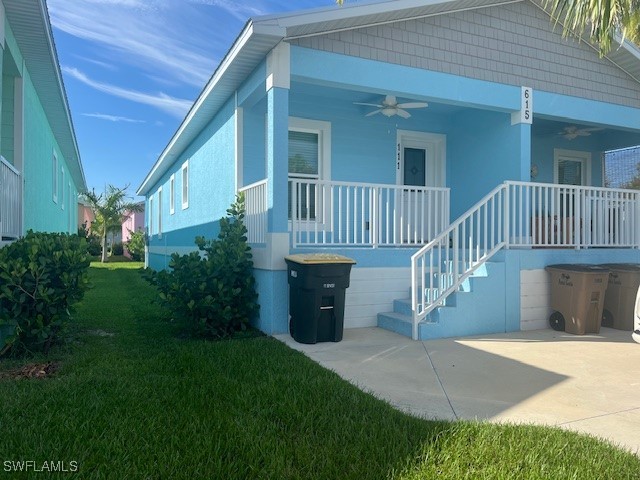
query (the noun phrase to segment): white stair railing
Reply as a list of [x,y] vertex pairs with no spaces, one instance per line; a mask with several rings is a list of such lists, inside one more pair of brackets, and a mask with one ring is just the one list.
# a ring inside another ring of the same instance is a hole
[[432,310],[441,305],[450,294],[456,291],[467,278],[506,244],[504,219],[509,217],[504,214],[508,211],[507,198],[507,186],[503,184],[498,186],[430,242],[413,255],[411,259],[412,281],[413,339],[418,339],[418,325]]

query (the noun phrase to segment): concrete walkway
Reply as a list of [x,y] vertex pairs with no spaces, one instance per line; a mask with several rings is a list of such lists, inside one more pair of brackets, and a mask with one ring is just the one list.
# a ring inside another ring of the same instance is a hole
[[550,330],[543,330],[418,342],[378,328],[346,329],[342,342],[311,345],[298,344],[288,335],[276,336],[280,340],[360,387],[404,411],[430,419],[472,419],[552,425],[599,436],[640,455],[640,345],[631,340],[631,333],[605,328],[597,335],[576,336]]

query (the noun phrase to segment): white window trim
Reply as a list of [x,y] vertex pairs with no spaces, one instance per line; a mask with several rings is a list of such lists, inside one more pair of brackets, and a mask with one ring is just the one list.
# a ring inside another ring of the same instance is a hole
[[582,162],[582,174],[581,185],[586,186],[591,185],[591,177],[592,157],[590,152],[582,151],[559,149],[554,149],[554,184],[558,184],[559,180],[559,161],[563,158],[569,158],[573,160]]
[[[189,159],[182,164],[181,171],[181,202],[183,210],[189,208],[189,191],[190,187],[189,182]],[[185,193],[185,177],[186,179],[186,196]],[[186,174],[184,173],[186,169]]]
[[175,174],[170,175],[169,186],[169,192],[170,198],[169,196],[170,215],[173,215],[175,212]]
[[154,233],[153,226],[154,228],[153,215],[153,203],[154,205],[153,196],[152,194],[149,198],[149,205],[148,222],[149,234],[151,237]]
[[58,202],[59,179],[58,178],[58,159],[57,155],[55,151],[53,151],[52,162],[52,172],[53,176],[52,183],[52,188],[53,192],[52,194],[53,202],[57,204]]
[[[331,164],[331,122],[314,120],[296,117],[289,117],[289,125],[288,130],[293,131],[309,133],[314,133],[318,135],[318,181],[330,180]],[[313,230],[319,227],[323,229],[330,229],[332,224],[331,219],[332,206],[327,209],[329,213],[326,218],[320,218],[313,221],[299,223],[302,230]],[[302,178],[306,177],[313,178],[312,176],[301,174],[297,176]],[[291,229],[293,221],[289,220],[289,228]]]
[[158,206],[158,214],[157,218],[158,222],[157,221],[158,238],[162,238],[163,229],[162,220],[162,196],[163,188],[159,186],[158,191],[158,202],[157,200]]
[[64,167],[61,167],[61,178],[60,201],[61,209],[64,210],[65,208],[65,190],[64,186],[65,180],[65,174]]

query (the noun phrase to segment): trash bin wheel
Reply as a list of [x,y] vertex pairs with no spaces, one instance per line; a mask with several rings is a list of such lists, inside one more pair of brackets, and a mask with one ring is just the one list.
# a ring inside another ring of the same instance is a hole
[[289,320],[289,332],[291,337],[295,336],[294,335],[293,319],[290,315]]
[[602,317],[601,326],[606,327],[613,327],[613,315],[609,310],[605,309],[603,311]]
[[557,312],[553,312],[549,318],[549,323],[551,328],[557,331],[564,331],[565,329],[565,320],[562,314],[561,313],[556,311]]

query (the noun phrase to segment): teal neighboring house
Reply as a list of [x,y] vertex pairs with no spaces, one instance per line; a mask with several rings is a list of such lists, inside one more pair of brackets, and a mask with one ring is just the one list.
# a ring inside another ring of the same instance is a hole
[[260,305],[257,327],[271,335],[289,331],[287,255],[313,252],[336,253],[356,259],[345,301],[345,329],[376,326],[421,339],[547,328],[551,309],[548,264],[640,262],[640,192],[606,182],[608,153],[640,145],[640,49],[623,40],[604,58],[586,41],[566,39],[538,0],[400,0],[367,2],[253,18],[245,26],[137,191],[146,197],[147,264],[154,269],[167,268],[171,253],[193,251],[195,235],[217,236],[220,220],[237,192],[244,192]]
[[86,183],[58,60],[45,0],[1,0],[0,5],[0,35],[2,52],[0,67],[2,74],[0,116],[0,245],[20,237],[28,230],[73,233],[77,231],[77,195],[86,190]]

